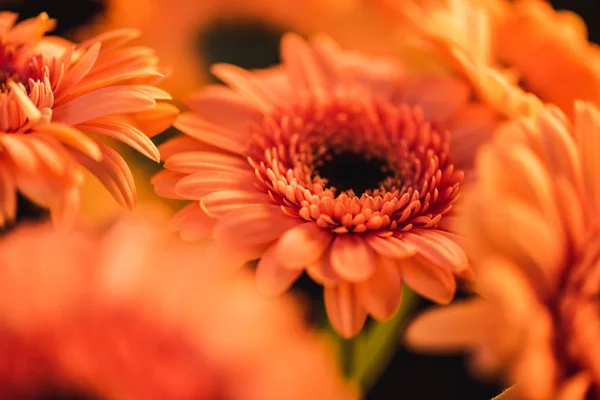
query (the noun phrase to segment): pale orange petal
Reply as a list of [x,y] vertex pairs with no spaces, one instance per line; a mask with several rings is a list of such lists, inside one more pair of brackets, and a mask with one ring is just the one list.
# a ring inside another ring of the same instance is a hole
[[454,272],[459,273],[468,268],[468,261],[465,252],[453,241],[433,230],[419,229],[414,229],[413,231],[402,234],[402,238],[405,242],[418,251],[420,255],[439,266]]
[[181,179],[175,186],[175,192],[179,195],[185,198],[195,200],[200,200],[206,195],[212,192],[227,190],[245,190],[252,191],[255,187],[253,183],[254,174],[247,170],[229,168],[229,171],[202,172],[189,175]]
[[388,258],[395,259],[408,257],[416,254],[417,249],[404,241],[400,237],[392,236],[383,237],[376,235],[366,235],[365,240],[373,249],[378,254]]
[[201,205],[207,214],[216,218],[222,218],[230,212],[234,210],[242,209],[251,205],[270,204],[271,200],[267,194],[255,191],[233,190],[224,190],[210,193],[203,197],[201,201]]
[[198,202],[193,202],[181,208],[173,217],[171,223],[174,230],[178,230],[183,240],[190,241],[195,241],[209,237],[212,233],[213,229],[216,224],[217,220],[207,215]]
[[416,256],[411,258],[402,260],[398,262],[401,269],[401,274],[404,282],[416,292],[425,297],[440,304],[446,304],[450,303],[454,295],[456,288],[456,284],[455,279],[451,271],[442,267],[433,265],[429,261],[421,260]]
[[234,131],[218,125],[210,123],[190,113],[184,113],[178,116],[174,124],[175,127],[188,135],[200,141],[202,141],[227,151],[238,154],[242,154],[249,139],[247,132],[243,131]]
[[293,33],[289,33],[284,35],[281,41],[281,56],[290,76],[290,80],[293,84],[295,88],[315,92],[325,89],[327,80],[316,61],[312,49],[306,41],[298,35]]
[[85,122],[92,119],[111,115],[143,111],[152,107],[156,104],[155,100],[142,90],[126,86],[113,86],[99,89],[95,91],[87,93],[58,106],[53,111],[53,121],[63,123],[69,125],[74,125]]
[[324,299],[327,313],[332,324],[337,331],[345,338],[351,338],[360,332],[365,322],[367,314],[358,301],[354,285],[347,283],[343,283],[334,287],[328,287],[324,289]]
[[313,279],[325,287],[330,287],[339,285],[343,280],[333,269],[331,265],[330,258],[330,252],[328,248],[324,253],[321,258],[306,267],[306,273]]
[[335,272],[343,278],[353,282],[358,282],[369,278],[373,273],[375,269],[375,255],[373,251],[367,244],[363,238],[357,235],[349,234],[335,236],[331,249],[330,262]]
[[302,271],[298,269],[294,270],[290,270],[282,265],[275,245],[273,245],[261,256],[256,269],[256,274],[257,286],[262,293],[268,296],[277,296],[288,290],[294,281],[301,275]]
[[215,240],[221,243],[246,247],[259,245],[268,243],[275,240],[288,230],[300,224],[301,220],[290,217],[283,213],[279,207],[274,205],[251,205],[243,209],[233,210],[217,223],[214,233]]
[[467,302],[459,303],[446,307],[428,311],[418,317],[408,328],[406,332],[406,341],[414,348],[441,351],[453,351],[468,350],[477,346],[480,340],[486,336],[490,328],[490,322],[495,318],[492,307],[487,303],[481,300],[473,300]]
[[86,131],[111,137],[124,143],[154,161],[160,162],[160,154],[157,148],[145,133],[126,123],[100,118],[79,125],[79,128]]
[[246,96],[249,100],[253,100],[257,107],[259,107],[264,111],[268,111],[275,105],[279,103],[279,101],[274,94],[265,89],[259,84],[254,76],[249,72],[239,67],[227,64],[217,64],[212,66],[211,71],[212,73],[230,86],[237,89]]
[[220,171],[230,171],[232,168],[237,169],[250,169],[247,161],[239,157],[221,152],[197,151],[184,151],[173,155],[166,160],[164,166],[167,169],[188,174],[192,174],[197,172]]
[[186,99],[186,104],[198,117],[203,118],[210,122],[225,126],[232,131],[236,132],[245,130],[250,122],[260,123],[263,117],[260,110],[254,103],[243,98],[232,89],[218,85],[206,86],[201,90]]
[[356,283],[356,288],[358,299],[367,312],[376,319],[381,320],[387,319],[393,315],[399,306],[402,292],[402,283],[400,271],[397,261],[384,257],[378,256],[375,271],[370,278],[362,282]]
[[175,172],[167,170],[161,170],[151,178],[151,183],[153,184],[155,192],[160,196],[165,198],[181,200],[185,200],[185,197],[178,195],[175,191],[175,186],[182,178],[186,176],[185,174]]
[[111,148],[103,144],[98,143],[102,156],[102,161],[98,162],[88,157],[82,153],[71,151],[72,156],[100,180],[109,191],[118,203],[125,207],[132,209],[135,205],[136,199],[136,189],[132,174],[127,164],[119,154]]
[[297,269],[301,269],[315,263],[322,258],[325,251],[329,246],[333,237],[330,231],[322,229],[316,224],[312,222],[307,222],[285,232],[279,240],[276,246],[278,257],[280,261],[286,268]]

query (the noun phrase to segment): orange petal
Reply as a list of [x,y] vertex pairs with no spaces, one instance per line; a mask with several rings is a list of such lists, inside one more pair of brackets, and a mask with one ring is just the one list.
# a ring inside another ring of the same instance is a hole
[[81,164],[99,179],[119,204],[130,209],[134,208],[136,200],[136,189],[132,174],[127,164],[117,152],[104,144],[98,143],[102,156],[102,161],[98,162],[79,152],[71,151],[71,155]]
[[53,112],[53,121],[59,122],[69,125],[74,125],[88,121],[92,119],[106,116],[143,111],[155,106],[156,101],[142,90],[127,86],[113,86],[99,89],[82,95],[56,107]]
[[190,175],[183,178],[175,185],[175,192],[179,195],[185,198],[195,200],[200,200],[209,193],[226,190],[245,190],[252,191],[255,189],[254,182],[255,176],[251,171],[234,168],[230,168],[229,171],[201,172]]
[[284,64],[290,75],[290,80],[294,85],[298,85],[297,89],[303,89],[312,92],[325,89],[326,79],[319,67],[311,48],[305,40],[300,35],[292,33],[287,33],[281,40],[281,55]]
[[171,170],[191,174],[198,172],[217,171],[229,171],[233,168],[238,169],[249,169],[248,162],[242,158],[237,156],[222,152],[200,151],[185,151],[171,156],[165,161],[164,168]]
[[309,276],[316,282],[326,287],[330,287],[339,285],[343,281],[337,273],[333,269],[330,262],[330,251],[326,250],[322,256],[318,260],[311,264],[306,266],[306,271]]
[[160,153],[152,141],[147,137],[145,133],[128,124],[119,121],[99,118],[79,125],[79,128],[86,131],[111,137],[120,141],[156,162],[160,162]]
[[259,124],[262,119],[263,115],[259,108],[254,104],[241,96],[233,90],[227,87],[220,85],[209,85],[191,96],[186,100],[186,104],[193,112],[197,116],[217,125],[221,125],[235,132],[245,131],[249,122],[253,121]]
[[277,97],[264,88],[257,80],[252,73],[234,65],[224,64],[216,64],[211,67],[211,72],[231,87],[235,88],[245,95],[249,100],[253,100],[257,107],[264,111],[268,111],[275,105],[279,103]]
[[367,244],[362,237],[351,234],[345,234],[335,236],[331,250],[330,262],[335,272],[342,278],[354,282],[362,281],[369,278],[375,270],[375,255],[373,251]]
[[357,294],[359,301],[369,314],[371,314],[375,319],[384,320],[392,316],[399,306],[402,292],[402,283],[399,268],[396,261],[385,257],[377,257],[376,268],[374,272],[370,278],[362,282],[356,284]]
[[450,303],[454,295],[456,287],[456,283],[453,275],[451,271],[442,267],[436,266],[425,260],[420,260],[418,256],[399,261],[402,277],[405,283],[419,294],[431,300],[441,304],[446,304]]
[[179,231],[183,240],[188,241],[196,241],[211,236],[213,229],[217,221],[217,219],[211,217],[206,214],[198,202],[192,202],[179,210],[173,217],[171,223],[174,229]]
[[411,246],[418,250],[419,254],[436,265],[447,269],[456,273],[460,273],[468,268],[468,261],[465,252],[454,242],[450,239],[440,234],[433,230],[421,229],[414,229],[413,231],[407,232],[402,234],[402,239]]
[[185,152],[208,151],[217,152],[221,152],[221,149],[197,140],[188,136],[180,135],[161,144],[158,148],[161,154],[161,159],[164,160],[168,159],[177,154]]
[[351,338],[360,332],[365,322],[367,314],[358,301],[354,285],[347,283],[343,283],[337,286],[324,289],[324,299],[327,313],[334,328],[345,338]]
[[262,293],[268,296],[277,296],[289,289],[292,284],[301,274],[303,270],[291,270],[282,266],[275,245],[272,245],[261,257],[258,263],[256,271],[257,286]]
[[180,180],[186,176],[185,174],[179,173],[173,171],[165,170],[161,170],[151,178],[151,182],[154,186],[154,189],[157,194],[162,197],[172,199],[183,200],[187,199],[185,197],[181,196],[175,192],[175,186]]
[[177,117],[173,126],[186,134],[202,142],[205,142],[218,148],[238,154],[243,154],[244,150],[249,139],[249,134],[245,131],[234,131],[222,126],[208,122],[190,113],[183,113]]
[[417,249],[403,241],[399,237],[393,236],[383,237],[376,235],[366,235],[365,240],[373,249],[378,254],[387,258],[396,259],[408,257],[416,254]]
[[459,303],[443,308],[437,308],[422,314],[409,326],[406,332],[406,340],[410,346],[423,350],[438,351],[442,350],[455,351],[466,350],[477,345],[480,340],[487,334],[495,317],[492,306],[483,300],[478,299],[466,302]]
[[201,201],[201,205],[207,214],[215,218],[222,218],[231,211],[241,209],[251,205],[270,204],[271,201],[268,195],[255,191],[233,190],[226,190],[222,191],[214,192],[203,197]]
[[[158,134],[161,133],[173,125],[180,110],[175,106],[169,103],[159,102],[152,109],[135,113],[132,117],[135,119],[137,128],[149,137],[153,137]],[[143,90],[147,93],[149,91]]]
[[285,267],[293,269],[301,269],[315,263],[322,258],[323,254],[330,244],[333,238],[330,231],[320,228],[313,222],[307,222],[285,232],[279,240],[276,246],[279,258]]
[[227,244],[233,246],[237,245],[247,247],[266,244],[277,239],[285,232],[301,223],[301,220],[287,216],[278,206],[272,205],[251,205],[243,209],[233,210],[217,223],[214,233],[215,240],[220,243]]
[[70,146],[97,162],[103,158],[98,143],[93,140],[77,129],[61,123],[51,123],[35,126],[33,129],[34,131],[50,135],[61,142]]

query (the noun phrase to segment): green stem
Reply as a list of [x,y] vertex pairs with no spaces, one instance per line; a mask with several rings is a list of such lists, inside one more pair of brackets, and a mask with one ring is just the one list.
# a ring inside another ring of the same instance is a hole
[[376,381],[390,361],[398,344],[400,331],[411,311],[418,303],[418,297],[406,285],[403,289],[403,297],[402,302],[396,314],[386,321],[382,322],[375,322],[368,328],[352,339],[345,339],[338,335],[328,321],[326,322],[330,336],[336,344],[339,356],[340,364],[346,376],[359,385],[363,392],[367,392]]
[[363,339],[359,341],[356,350],[354,368],[349,378],[359,385],[364,392],[367,392],[377,380],[391,360],[394,354],[400,338],[400,331],[404,326],[407,318],[413,309],[418,303],[418,297],[406,285],[403,289],[403,297],[401,305],[395,315],[387,321],[374,323],[368,331],[364,333]]

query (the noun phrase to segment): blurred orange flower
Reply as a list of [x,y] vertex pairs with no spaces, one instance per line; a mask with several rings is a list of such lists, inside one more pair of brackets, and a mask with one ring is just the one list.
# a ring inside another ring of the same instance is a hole
[[359,332],[368,313],[379,320],[392,316],[400,301],[402,280],[429,299],[443,303],[451,302],[455,289],[455,276],[470,277],[470,271],[465,255],[446,226],[464,174],[452,164],[449,147],[450,135],[464,130],[491,129],[492,121],[479,119],[484,111],[468,104],[469,91],[461,81],[444,76],[410,77],[400,64],[385,59],[369,59],[355,53],[341,51],[330,39],[322,37],[309,44],[295,34],[287,34],[282,41],[283,65],[254,72],[223,64],[215,66],[212,71],[230,86],[206,86],[187,101],[192,111],[183,113],[174,124],[187,135],[167,141],[160,149],[166,167],[153,178],[157,193],[168,198],[194,200],[177,214],[173,222],[188,241],[214,234],[216,242],[239,254],[245,250],[247,261],[261,256],[257,269],[258,285],[267,294],[283,293],[304,271],[325,287],[325,302],[330,319],[338,331],[349,338]]
[[424,40],[440,55],[453,62],[456,67],[469,78],[480,97],[509,117],[536,111],[540,105],[533,95],[547,102],[558,105],[567,114],[571,114],[573,101],[579,99],[600,104],[600,50],[597,45],[588,42],[586,25],[579,16],[569,11],[555,11],[546,0],[433,0],[427,1],[381,0],[388,15],[394,15],[406,31],[406,22],[411,22],[412,33]]
[[22,226],[1,239],[0,247],[0,399],[64,398],[68,395],[116,400],[143,399],[225,399],[256,400],[355,399],[357,394],[340,376],[333,357],[300,317],[297,304],[288,299],[269,300],[258,294],[249,278],[242,274],[225,282],[198,265],[218,263],[219,259],[202,247],[191,246],[166,234],[162,218],[140,214],[117,221],[100,232],[55,231],[48,226]]
[[157,60],[150,48],[122,46],[137,35],[137,31],[125,30],[110,32],[77,45],[63,39],[44,35],[55,24],[45,13],[15,25],[17,14],[0,12],[0,105],[2,117],[0,129],[0,227],[12,220],[16,211],[16,192],[18,191],[35,203],[50,210],[54,220],[72,219],[78,207],[84,167],[97,176],[122,206],[133,207],[135,200],[135,186],[127,165],[119,155],[109,147],[90,138],[86,133],[102,135],[120,140],[155,161],[159,161],[159,153],[149,137],[161,132],[171,124],[178,111],[174,106],[157,100],[170,99],[169,94],[153,86],[164,77],[157,69]]
[[281,32],[292,31],[305,35],[327,33],[343,45],[377,54],[389,51],[391,42],[381,39],[388,36],[392,25],[377,12],[370,0],[255,0],[251,1],[241,0],[106,0],[106,16],[91,28],[80,31],[79,36],[85,37],[102,30],[129,27],[137,28],[144,32],[144,43],[156,49],[163,62],[173,69],[173,75],[162,84],[176,99],[211,81],[208,75],[209,65],[199,50],[199,39],[218,24],[240,24],[255,23]]
[[598,155],[600,151],[600,111],[591,103],[577,102],[574,108],[574,119],[570,122],[557,107],[549,106],[533,119],[518,120],[500,131],[496,139],[481,151],[477,164],[478,180],[466,202],[461,224],[478,278],[477,290],[483,298],[437,310],[423,316],[409,329],[408,340],[418,347],[428,349],[466,349],[474,352],[474,369],[484,373],[503,373],[511,383],[517,384],[512,391],[517,398],[541,400],[598,398],[600,394],[600,318],[600,236],[599,232],[600,188]]

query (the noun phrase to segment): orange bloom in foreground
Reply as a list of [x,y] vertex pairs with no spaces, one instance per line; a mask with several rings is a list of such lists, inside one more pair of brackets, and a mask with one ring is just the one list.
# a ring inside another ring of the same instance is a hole
[[0,240],[0,399],[100,398],[108,400],[153,399],[201,400],[224,399],[257,400],[354,399],[357,393],[342,380],[333,357],[299,316],[297,305],[288,299],[269,300],[257,293],[253,281],[242,275],[225,283],[197,265],[220,262],[204,248],[191,246],[164,234],[165,226],[155,218],[136,216],[117,221],[100,234],[55,231],[49,226],[22,226]]
[[557,107],[545,108],[534,120],[522,119],[502,130],[495,141],[482,150],[477,165],[478,181],[467,203],[462,223],[478,278],[478,291],[483,298],[431,312],[415,322],[408,332],[408,338],[415,346],[427,349],[461,348],[474,352],[474,366],[479,372],[504,374],[510,383],[517,383],[513,391],[517,398],[541,400],[559,399],[580,400],[600,397],[600,320],[600,236],[599,232],[600,188],[598,155],[600,151],[600,111],[589,103],[576,102],[571,123]]
[[441,303],[449,303],[455,291],[455,276],[471,276],[467,259],[446,226],[464,174],[450,162],[450,134],[478,128],[481,109],[467,105],[468,91],[461,82],[444,76],[409,77],[399,65],[387,60],[369,60],[355,53],[345,53],[324,37],[309,44],[294,34],[285,35],[282,46],[283,65],[254,73],[229,65],[216,65],[213,72],[230,86],[208,86],[189,98],[188,104],[192,111],[182,114],[174,125],[187,135],[165,143],[161,148],[166,170],[153,177],[157,192],[163,196],[194,201],[180,211],[173,221],[185,239],[194,240],[213,234],[216,242],[249,259],[261,258],[257,268],[258,285],[264,293],[277,294],[286,290],[304,271],[325,287],[326,309],[334,326],[346,337],[359,333],[368,313],[379,320],[391,317],[400,302],[402,281],[424,296]]
[[122,206],[134,207],[135,199],[135,186],[128,167],[121,157],[111,148],[90,138],[86,133],[93,133],[118,139],[152,159],[159,161],[158,151],[149,138],[169,127],[178,111],[173,105],[156,101],[171,98],[167,93],[153,86],[164,77],[157,69],[157,60],[150,48],[122,46],[137,35],[136,31],[124,30],[107,33],[78,45],[62,39],[43,36],[54,24],[46,14],[14,25],[18,15],[11,13],[0,13],[0,151],[0,227],[15,217],[17,191],[44,208],[50,208],[54,220],[71,219],[77,209],[83,177],[81,168],[85,167],[98,177]]
[[539,108],[539,103],[531,94],[535,95],[544,101],[558,105],[566,113],[570,115],[574,99],[580,99],[600,104],[600,50],[597,45],[588,42],[586,25],[579,16],[569,11],[555,11],[546,0],[471,0],[429,1],[425,7],[416,6],[406,1],[382,0],[393,12],[388,14],[399,17],[399,24],[404,25],[408,21],[413,23],[413,33],[420,37],[436,48],[437,53],[451,60],[470,80],[481,97],[499,110],[512,117],[524,113],[529,113]]

